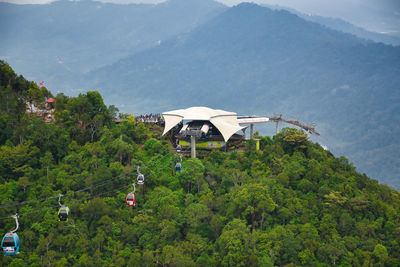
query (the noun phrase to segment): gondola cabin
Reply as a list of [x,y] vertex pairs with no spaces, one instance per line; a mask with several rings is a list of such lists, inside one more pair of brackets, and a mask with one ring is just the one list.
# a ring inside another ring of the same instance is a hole
[[135,195],[133,193],[129,193],[126,198],[126,202],[127,206],[135,206]]
[[140,184],[144,184],[144,179],[145,179],[143,174],[139,174],[137,178],[137,183]]
[[60,221],[68,221],[69,212],[69,208],[67,207],[62,207],[59,209],[58,216]]
[[176,162],[175,169],[176,172],[181,172],[182,168],[182,165],[179,161],[177,164]]
[[3,238],[1,244],[1,245],[3,252],[4,255],[14,255],[19,254],[20,244],[20,239],[17,233],[7,233]]

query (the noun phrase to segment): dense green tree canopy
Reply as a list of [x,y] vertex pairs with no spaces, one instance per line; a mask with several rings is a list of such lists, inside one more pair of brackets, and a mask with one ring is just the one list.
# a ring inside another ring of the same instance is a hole
[[[136,123],[132,116],[125,116],[126,120],[116,125],[112,120],[116,113],[115,107],[106,107],[100,94],[94,90],[72,98],[61,94],[55,97],[55,122],[48,123],[25,113],[25,101],[43,101],[48,95],[46,89],[40,88],[14,73],[6,63],[1,62],[0,81],[1,106],[0,110],[0,229],[3,234],[15,228],[14,220],[10,216],[19,212],[21,247],[19,256],[0,256],[0,266],[286,266],[400,266],[400,193],[359,173],[344,157],[337,158],[317,144],[310,142],[305,134],[295,129],[286,129],[272,138],[263,136],[260,151],[255,151],[250,144],[242,151],[227,153],[217,151],[200,153],[199,159],[182,159],[182,173],[175,173],[174,164],[181,159],[169,151],[171,147],[168,140],[161,138],[161,128]],[[133,190],[132,183],[136,182],[138,165],[145,176],[145,185],[136,185],[136,207],[126,207],[125,196]],[[58,195],[62,194],[61,202],[71,209],[68,222],[57,221]]]

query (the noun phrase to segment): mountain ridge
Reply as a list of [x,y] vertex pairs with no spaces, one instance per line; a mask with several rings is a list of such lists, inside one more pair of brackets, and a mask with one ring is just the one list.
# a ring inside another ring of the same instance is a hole
[[400,39],[397,37],[392,35],[384,34],[377,32],[369,31],[359,26],[357,26],[341,18],[320,16],[320,15],[307,14],[300,12],[295,9],[281,6],[263,4],[260,6],[264,6],[276,10],[286,10],[306,20],[318,23],[325,26],[335,30],[347,33],[352,34],[367,41],[380,42],[396,46],[400,46]]
[[[112,102],[124,105],[127,110],[144,109],[155,104],[156,95],[161,102],[158,106],[161,110],[174,109],[177,103],[186,106],[206,104],[211,106],[229,109],[235,108],[238,113],[246,114],[280,112],[292,115],[304,114],[303,119],[320,124],[326,137],[321,140],[336,153],[348,155],[350,148],[355,154],[368,144],[369,149],[382,148],[389,140],[393,146],[400,130],[389,117],[397,117],[395,110],[399,107],[395,100],[400,96],[396,86],[399,81],[400,70],[399,63],[400,48],[382,44],[366,42],[350,34],[342,33],[302,19],[285,11],[274,11],[252,4],[243,4],[232,8],[186,35],[168,41],[155,48],[134,55],[84,78],[103,92]],[[350,154],[350,158],[370,174],[379,159],[367,160],[369,168]],[[385,130],[389,138],[382,138],[375,129],[389,125],[394,128]],[[394,171],[384,179],[392,181],[399,180]],[[357,131],[351,130],[350,124],[360,121]],[[123,89],[116,95],[111,93],[114,87]],[[123,99],[135,99],[134,102],[119,102]],[[267,109],[260,109],[265,103],[269,103]],[[362,136],[363,131],[367,131],[369,137]],[[343,130],[335,129],[334,125],[339,125]],[[231,96],[229,101],[223,101],[227,96]],[[246,99],[252,103],[252,107],[248,106]]]
[[[95,67],[109,64],[123,57],[156,45],[160,42],[179,33],[186,32],[214,16],[226,8],[222,4],[212,1],[200,1],[194,0],[189,3],[185,1],[168,1],[159,5],[131,4],[127,5],[104,3],[92,1],[79,2],[59,1],[44,5],[16,5],[1,3],[8,8],[0,9],[0,32],[5,41],[0,44],[0,48],[7,59],[15,68],[41,80],[45,77],[49,85],[62,86],[77,75],[88,71]],[[195,5],[195,9],[190,7]]]

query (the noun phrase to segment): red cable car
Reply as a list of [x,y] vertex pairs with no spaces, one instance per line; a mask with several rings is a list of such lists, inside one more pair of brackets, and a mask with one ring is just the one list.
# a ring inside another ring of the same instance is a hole
[[133,193],[129,193],[126,198],[126,202],[127,206],[135,206],[135,195]]

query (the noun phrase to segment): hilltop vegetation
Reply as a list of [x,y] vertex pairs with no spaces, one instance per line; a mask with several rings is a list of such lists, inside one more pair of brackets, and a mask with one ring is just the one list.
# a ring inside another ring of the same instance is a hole
[[352,162],[356,162],[358,170],[376,178],[381,182],[398,188],[400,181],[400,158],[396,155],[399,150],[400,127],[398,123],[400,104],[397,100],[400,96],[400,48],[361,40],[352,35],[330,29],[318,24],[307,21],[287,11],[270,9],[249,3],[244,3],[229,9],[183,36],[179,36],[151,49],[135,54],[112,65],[93,71],[77,83],[76,87],[96,88],[116,105],[124,105],[125,109],[134,112],[148,110],[148,106],[161,107],[156,112],[175,109],[176,103],[187,106],[206,105],[215,108],[233,110],[239,114],[271,115],[276,112],[308,122],[315,122],[320,133],[319,142],[329,147],[335,155],[347,155]]
[[[151,130],[143,124],[137,124],[132,116],[122,115],[127,119],[118,125],[113,122],[117,109],[104,105],[101,95],[95,91],[70,98],[59,93],[56,97],[55,123],[47,123],[25,113],[25,101],[37,93],[38,103],[51,93],[18,75],[5,63],[0,61],[0,91],[2,101],[8,101],[9,110],[2,103],[0,117],[7,129],[0,132],[0,229],[3,234],[15,227],[13,218],[4,218],[18,212],[21,216],[19,234],[22,240],[21,253],[16,256],[0,256],[1,266],[285,266],[333,266],[400,266],[400,193],[355,171],[355,167],[344,157],[337,158],[317,144],[310,142],[305,134],[295,129],[286,129],[273,137],[261,137],[261,151],[255,151],[249,142],[244,152],[223,153],[219,151],[200,153],[200,159],[183,159],[183,171],[175,175],[174,166],[178,156],[168,150],[168,142],[161,137],[158,129]],[[125,205],[126,194],[133,190],[137,165],[145,176],[145,186],[136,186],[137,207],[132,208]],[[71,210],[69,222],[59,222],[57,216],[59,194],[63,194],[62,202],[67,203]]]

